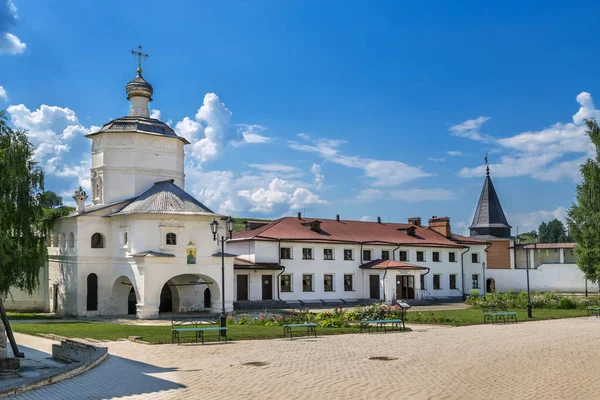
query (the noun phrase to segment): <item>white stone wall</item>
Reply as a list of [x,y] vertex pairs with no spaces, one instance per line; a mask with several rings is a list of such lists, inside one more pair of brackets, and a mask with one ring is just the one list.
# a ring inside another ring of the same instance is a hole
[[11,311],[34,312],[48,312],[49,308],[48,277],[48,266],[47,264],[40,269],[38,277],[39,279],[39,284],[38,288],[34,293],[30,295],[26,292],[12,287],[8,296],[3,302],[5,309]]
[[[530,287],[532,291],[547,291],[576,292],[583,293],[585,290],[585,281],[583,273],[576,264],[542,264],[538,268],[529,270],[530,278]],[[503,270],[495,269],[486,271],[487,278],[493,278],[495,282],[496,291],[500,292],[517,291],[525,291],[527,287],[526,269]],[[598,291],[598,285],[588,282],[588,292],[593,293]]]

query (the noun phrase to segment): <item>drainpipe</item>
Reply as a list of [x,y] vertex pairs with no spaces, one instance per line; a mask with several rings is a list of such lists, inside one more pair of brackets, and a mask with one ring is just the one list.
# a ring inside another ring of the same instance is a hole
[[[385,273],[383,278],[384,292],[384,303],[386,299],[386,297],[385,292],[386,294],[385,287],[385,280],[388,270],[386,267]],[[399,249],[401,245],[399,242],[396,248],[392,250],[392,260],[395,260],[395,251]],[[393,296],[392,294],[392,298],[393,300]]]
[[[279,301],[282,301],[280,297],[280,277],[285,271],[285,266],[282,266],[283,268],[280,274],[277,275],[277,297]],[[278,265],[279,264],[281,267],[281,239],[278,239],[279,259]]]
[[388,270],[388,268],[386,268],[385,271],[382,282],[383,290],[383,300],[385,303],[386,299],[386,288],[385,281]]
[[465,288],[464,281],[464,255],[471,250],[469,246],[465,246],[468,248],[461,254],[461,282],[463,298],[463,301],[466,300]]
[[[484,287],[483,288],[484,298],[487,291],[487,284],[485,276],[485,269],[486,263],[484,262],[482,262],[482,267],[483,285]],[[488,250],[492,245],[492,243],[488,243],[485,248],[484,251],[486,254],[488,251]],[[487,254],[486,255],[486,261],[487,259]]]

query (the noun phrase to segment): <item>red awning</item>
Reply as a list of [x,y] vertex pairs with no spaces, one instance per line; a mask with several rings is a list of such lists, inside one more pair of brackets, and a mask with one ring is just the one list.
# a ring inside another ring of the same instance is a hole
[[384,260],[378,259],[362,265],[361,264],[360,268],[367,269],[387,269],[410,270],[427,270],[428,268],[415,265],[406,262],[391,260]]

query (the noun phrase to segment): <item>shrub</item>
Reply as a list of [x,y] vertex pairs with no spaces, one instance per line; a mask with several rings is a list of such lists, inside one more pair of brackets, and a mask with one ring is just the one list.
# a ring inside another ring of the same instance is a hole
[[558,308],[563,309],[575,309],[577,306],[576,302],[571,298],[566,296],[559,299],[558,304]]
[[471,289],[469,292],[469,296],[471,299],[476,298],[478,298],[480,296],[480,292],[479,289]]

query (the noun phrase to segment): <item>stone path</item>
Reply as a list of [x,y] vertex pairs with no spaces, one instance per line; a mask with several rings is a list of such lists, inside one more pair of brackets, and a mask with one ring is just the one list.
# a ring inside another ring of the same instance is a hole
[[[412,332],[399,333],[328,336],[315,339],[247,341],[235,342],[225,345],[146,345],[127,342],[112,342],[108,344],[111,356],[100,366],[75,378],[22,395],[17,399],[101,399],[116,398],[173,399],[361,399],[594,399],[598,398],[597,376],[600,365],[600,318],[579,318],[503,325],[492,325],[452,328],[415,326]],[[395,357],[393,361],[374,361],[369,357]],[[262,366],[243,365],[250,362],[267,363]]]

